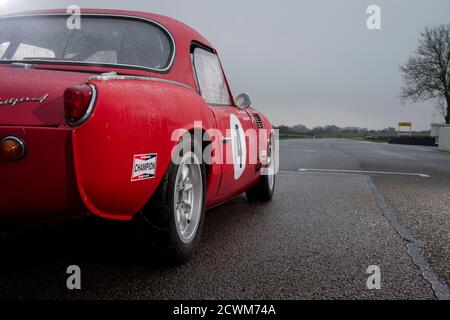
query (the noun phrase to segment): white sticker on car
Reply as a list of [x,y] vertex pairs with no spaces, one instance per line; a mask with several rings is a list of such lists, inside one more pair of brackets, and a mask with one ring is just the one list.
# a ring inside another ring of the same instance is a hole
[[157,154],[143,154],[141,155],[134,155],[133,164],[132,175],[131,182],[145,180],[154,178],[156,174]]
[[240,178],[245,170],[247,157],[247,149],[245,135],[242,125],[238,118],[233,114],[231,114],[230,119],[230,125],[232,140],[232,150],[234,169],[234,179],[237,180]]

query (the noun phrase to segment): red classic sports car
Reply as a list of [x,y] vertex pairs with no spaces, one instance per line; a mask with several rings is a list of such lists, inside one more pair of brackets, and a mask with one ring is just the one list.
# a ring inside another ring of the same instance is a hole
[[271,125],[265,116],[250,107],[250,98],[243,93],[234,100],[216,50],[208,41],[188,26],[170,18],[141,12],[102,10],[86,10],[71,16],[64,10],[50,10],[0,16],[0,225],[65,220],[92,215],[106,219],[135,221],[139,231],[152,245],[163,250],[178,263],[190,258],[199,242],[206,209],[219,205],[246,191],[249,201],[270,201],[274,193],[276,164],[275,153],[276,137]]

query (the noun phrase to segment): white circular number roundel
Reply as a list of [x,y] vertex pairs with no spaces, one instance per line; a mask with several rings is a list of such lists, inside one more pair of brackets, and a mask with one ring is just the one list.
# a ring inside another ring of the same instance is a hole
[[237,117],[233,114],[231,114],[230,119],[230,129],[232,140],[232,150],[234,170],[234,179],[237,180],[239,179],[245,170],[247,153],[245,134],[241,123]]

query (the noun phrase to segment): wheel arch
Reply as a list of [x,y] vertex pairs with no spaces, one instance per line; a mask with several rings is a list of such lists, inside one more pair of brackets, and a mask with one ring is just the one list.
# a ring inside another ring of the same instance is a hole
[[[195,121],[201,121],[203,132],[216,125],[213,115],[204,101],[196,92],[185,87],[171,83],[155,81],[118,80],[116,81],[94,81],[98,91],[97,103],[91,118],[79,127],[73,129],[72,134],[75,167],[78,189],[82,199],[89,212],[103,218],[117,220],[131,220],[135,214],[141,210],[157,189],[171,161],[171,152],[178,141],[172,141],[172,133],[177,129],[194,130]],[[140,181],[131,181],[131,174],[134,163],[133,156],[146,154],[157,154],[155,177]],[[209,177],[216,175],[210,167]],[[209,188],[213,179],[209,178]]]

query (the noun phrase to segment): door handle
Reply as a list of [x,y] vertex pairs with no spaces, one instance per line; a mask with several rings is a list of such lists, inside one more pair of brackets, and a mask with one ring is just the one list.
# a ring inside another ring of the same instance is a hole
[[224,143],[231,142],[232,142],[232,137],[223,137],[222,139]]

